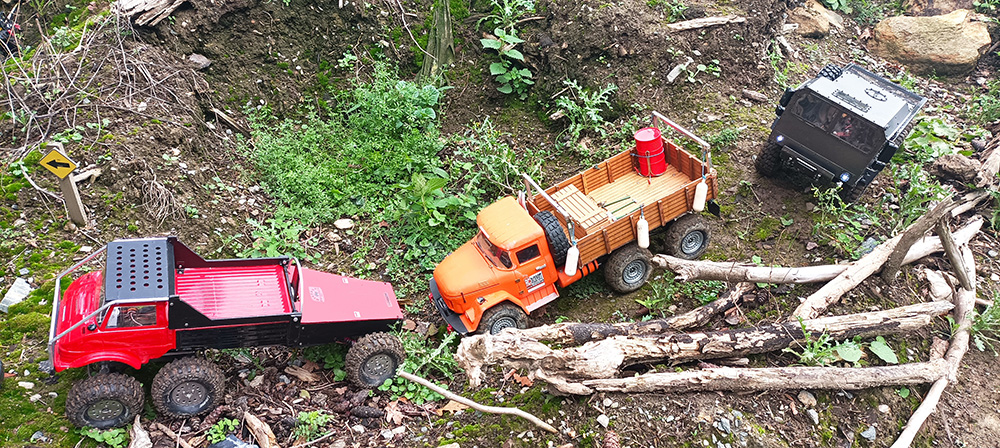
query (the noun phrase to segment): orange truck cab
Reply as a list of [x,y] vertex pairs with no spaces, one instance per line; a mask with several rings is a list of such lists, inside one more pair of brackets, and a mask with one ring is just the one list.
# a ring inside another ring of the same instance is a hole
[[[495,333],[507,327],[526,328],[526,314],[558,298],[557,286],[564,287],[582,277],[585,269],[596,270],[596,264],[582,269],[571,278],[557,268],[541,225],[512,197],[505,197],[481,210],[477,217],[479,233],[443,260],[436,269],[430,285],[432,300],[449,325],[461,334],[468,334],[481,327]],[[453,309],[464,310],[460,315]]]
[[[600,263],[609,287],[620,294],[638,290],[648,279],[652,270],[651,255],[647,248],[651,231],[666,232],[666,251],[677,257],[694,259],[705,253],[709,240],[709,227],[700,213],[707,204],[709,212],[718,213],[716,173],[711,167],[708,143],[654,111],[651,127],[636,131],[636,150],[626,150],[543,191],[529,176],[524,176],[525,189],[518,199],[505,197],[481,210],[477,216],[478,234],[443,260],[436,268],[430,284],[431,300],[450,327],[464,335],[475,332],[496,334],[506,328],[527,328],[527,314],[559,297],[558,287],[564,287],[597,270]],[[700,159],[663,137],[657,126],[670,126],[702,147],[703,155]]]

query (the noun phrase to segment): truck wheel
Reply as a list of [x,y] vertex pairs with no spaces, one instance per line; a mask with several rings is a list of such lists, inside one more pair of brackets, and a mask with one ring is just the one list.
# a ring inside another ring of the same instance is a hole
[[857,185],[853,187],[844,186],[839,193],[842,200],[846,203],[851,203],[855,202],[862,197],[867,188],[867,185]]
[[690,214],[680,218],[669,227],[665,238],[668,252],[676,257],[691,260],[699,258],[707,249],[710,239],[710,232],[708,224],[700,215]]
[[777,173],[780,168],[781,164],[780,156],[781,152],[781,146],[773,142],[768,142],[764,148],[762,148],[755,162],[756,171],[763,176],[770,177]]
[[648,250],[641,249],[633,243],[618,249],[612,253],[608,261],[604,266],[604,272],[605,280],[612,289],[619,293],[628,293],[639,289],[649,279],[652,269],[650,260],[651,256]]
[[545,234],[554,263],[556,267],[560,267],[565,264],[567,253],[570,247],[570,243],[559,221],[551,212],[545,211],[540,211],[534,215],[534,218],[542,228]]
[[370,388],[379,386],[396,375],[396,371],[406,356],[401,342],[396,336],[383,332],[367,334],[354,343],[347,353],[345,361],[345,366],[349,380],[356,385],[362,388]]
[[159,412],[175,418],[179,418],[196,415],[207,411],[213,408],[220,402],[224,388],[224,376],[221,370],[213,363],[205,359],[193,357],[186,357],[167,364],[157,373],[152,382],[151,391],[154,406]]
[[135,379],[129,376],[121,374],[101,374],[76,382],[68,394],[66,402],[66,410],[68,421],[79,427],[92,427],[100,429],[111,428],[125,425],[131,422],[134,418],[143,408],[143,390],[141,384]]
[[828,64],[819,72],[818,76],[827,78],[831,80],[836,80],[842,73],[842,68],[836,65],[832,64]]
[[527,317],[522,309],[508,302],[504,302],[491,308],[485,312],[476,333],[496,335],[506,328],[527,329]]

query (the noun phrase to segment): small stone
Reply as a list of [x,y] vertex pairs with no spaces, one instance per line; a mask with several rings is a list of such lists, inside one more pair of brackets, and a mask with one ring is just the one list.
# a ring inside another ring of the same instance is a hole
[[187,59],[194,65],[196,69],[201,70],[209,67],[211,63],[211,60],[201,54],[193,53]]
[[602,403],[605,407],[609,407],[612,405],[613,401],[609,398],[605,398]]
[[809,409],[808,408],[807,413],[811,420],[814,425],[818,425],[819,423],[819,417],[818,412],[814,409]]
[[802,390],[804,391],[800,391],[797,397],[800,402],[807,407],[815,407],[817,403],[817,400],[814,395],[807,391]]
[[25,276],[23,275],[28,275],[30,271],[29,270],[28,268],[21,268],[18,272],[20,275]]
[[280,375],[278,378],[279,381],[285,384],[290,384],[291,381],[289,377],[285,375]]
[[768,102],[768,98],[765,94],[747,89],[744,89],[742,92],[743,96],[748,99],[760,103]]
[[810,241],[806,243],[805,247],[807,251],[810,251],[816,249],[819,245],[816,243],[812,241]]
[[392,432],[395,435],[401,434],[405,433],[406,429],[406,427],[404,426],[400,426],[398,427],[393,429]]
[[602,427],[607,428],[610,422],[610,418],[606,415],[605,414],[601,414],[601,415],[597,417],[597,421]]
[[254,388],[258,388],[263,384],[264,380],[264,376],[260,374],[256,375],[254,379],[249,382],[249,385]]
[[991,249],[987,252],[990,257],[995,258],[999,256],[1000,256],[1000,252]]
[[990,279],[995,282],[996,282],[1000,281],[1000,274],[994,273],[990,275]]
[[85,253],[89,253],[93,251],[93,247],[91,246],[81,246],[78,251],[81,252]]
[[717,428],[725,434],[729,434],[732,432],[732,428],[731,421],[727,418],[721,418],[718,423]]
[[888,405],[883,404],[878,406],[878,411],[882,413],[889,413],[890,409]]
[[43,443],[47,443],[52,440],[39,430],[32,434],[30,438],[30,442],[34,443],[39,442]]
[[29,401],[34,403],[35,402],[39,401],[42,397],[40,394],[34,394],[29,397]]
[[33,382],[25,381],[21,381],[16,384],[22,388],[30,390],[34,388],[34,386],[35,386]]
[[362,424],[358,424],[356,425],[351,427],[351,430],[359,434],[363,434],[365,432],[365,428]]
[[386,440],[390,440],[392,439],[394,435],[392,431],[387,429],[380,431],[381,436]]
[[338,230],[347,230],[353,228],[354,224],[353,220],[346,218],[335,220],[334,225]]
[[866,440],[873,441],[876,439],[877,432],[874,426],[869,426],[868,428],[860,433],[861,437],[865,438]]

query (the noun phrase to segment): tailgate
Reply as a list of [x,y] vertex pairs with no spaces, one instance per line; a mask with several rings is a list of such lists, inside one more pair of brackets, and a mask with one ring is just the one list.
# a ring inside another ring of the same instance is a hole
[[402,319],[402,314],[392,287],[387,283],[353,278],[302,268],[302,284],[300,302],[303,324],[333,322],[343,322],[396,319]]

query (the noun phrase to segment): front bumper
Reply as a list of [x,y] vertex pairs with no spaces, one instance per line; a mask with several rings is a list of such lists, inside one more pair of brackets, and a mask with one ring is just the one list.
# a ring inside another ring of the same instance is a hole
[[461,315],[448,308],[444,301],[444,300],[440,293],[435,280],[431,279],[430,284],[431,300],[433,304],[448,325],[458,332],[463,335],[468,335],[470,331],[461,319]]

